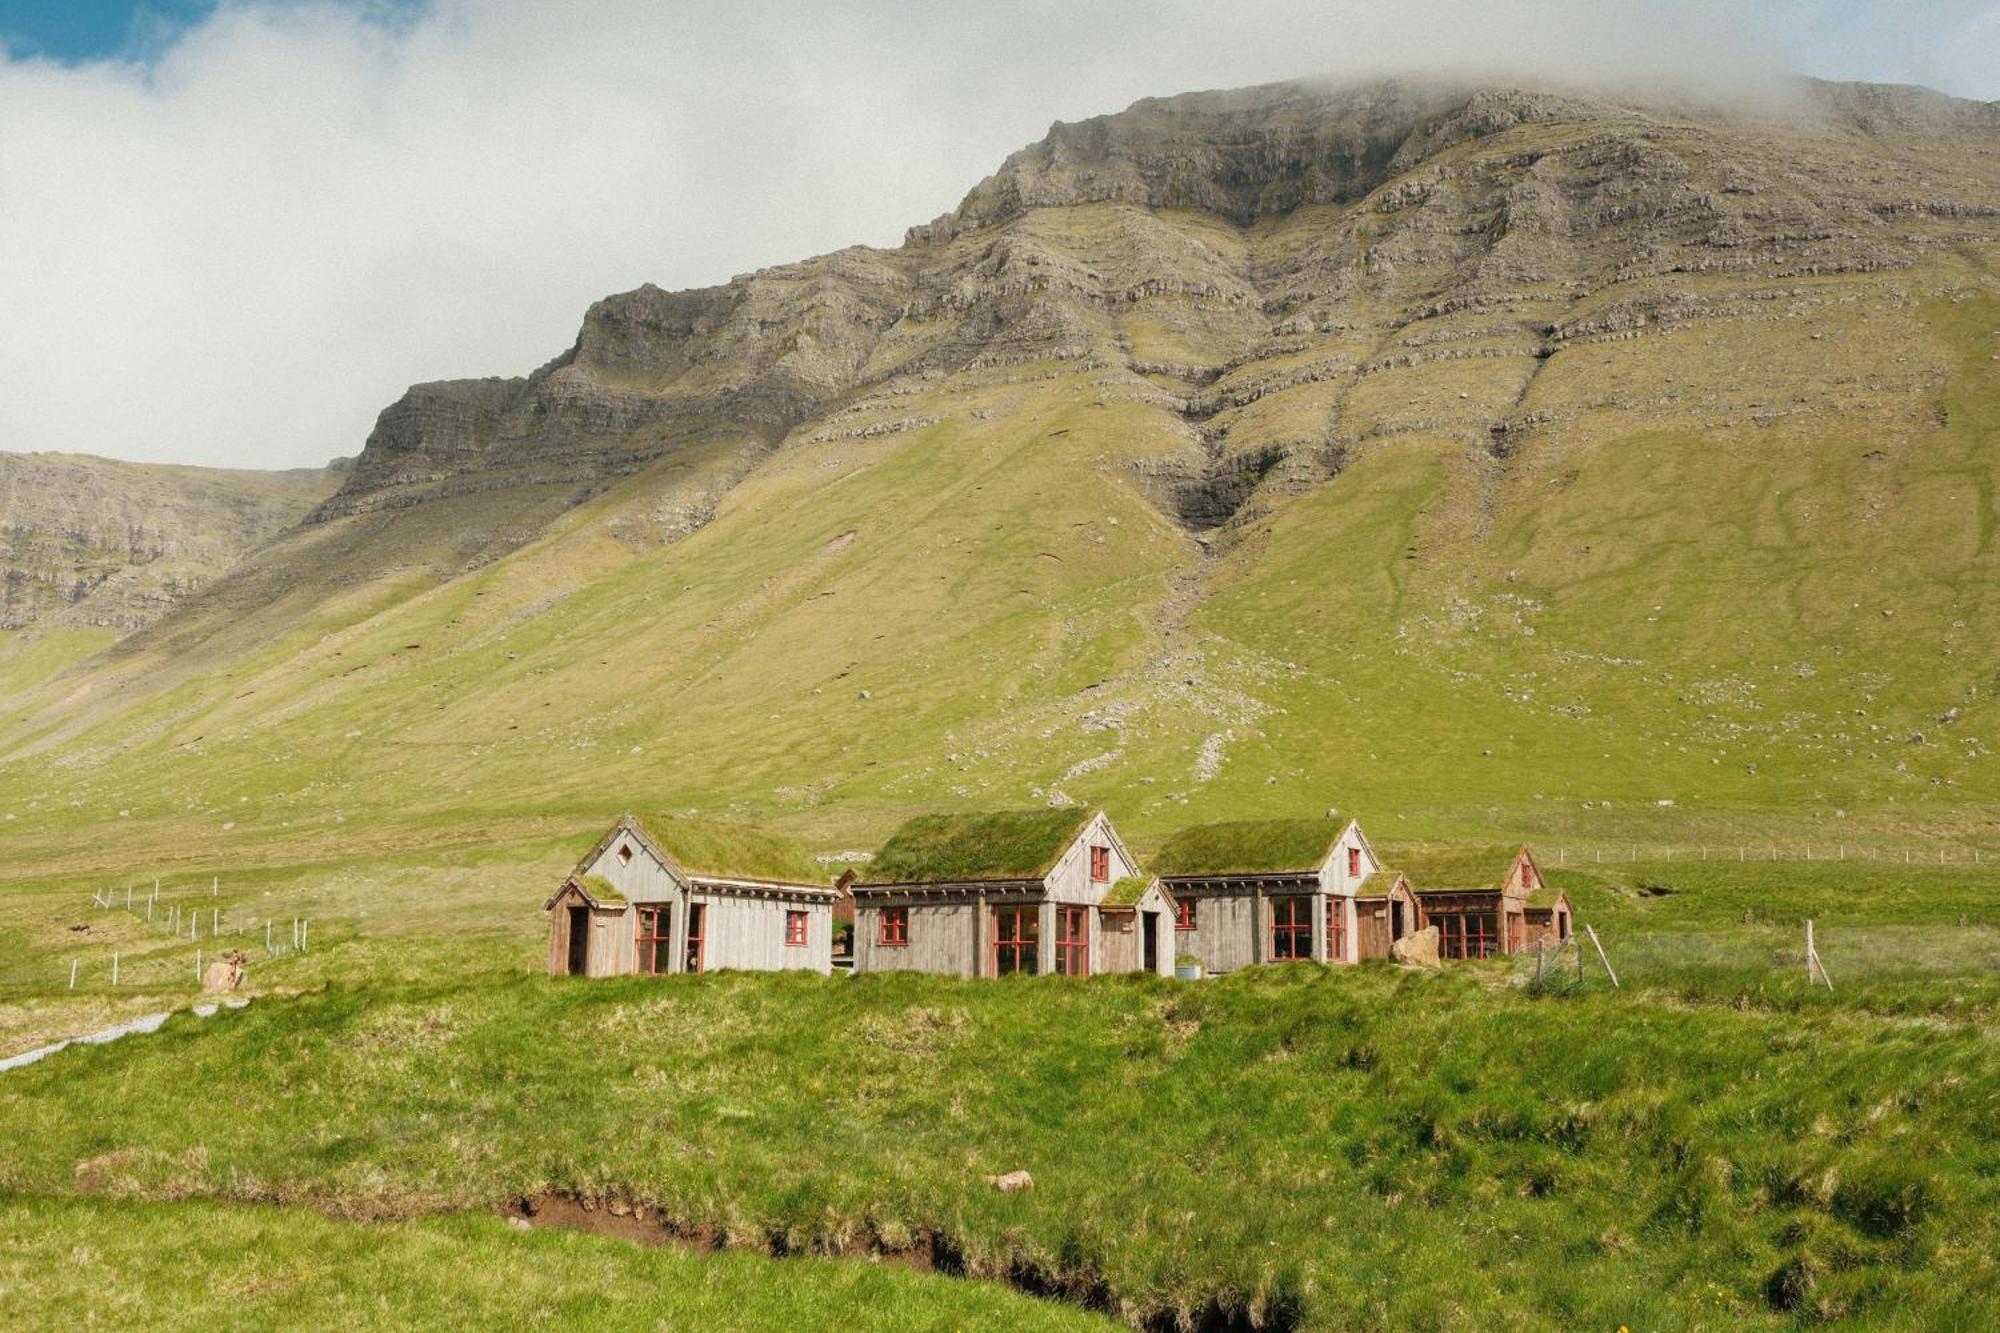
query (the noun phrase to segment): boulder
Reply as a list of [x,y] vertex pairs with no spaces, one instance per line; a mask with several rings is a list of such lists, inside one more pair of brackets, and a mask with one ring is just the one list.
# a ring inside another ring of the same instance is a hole
[[1430,926],[1392,942],[1390,953],[1393,960],[1405,967],[1440,969],[1441,965],[1439,948],[1440,934],[1437,927]]
[[1017,1170],[1001,1175],[988,1177],[989,1181],[997,1191],[1004,1193],[1014,1193],[1034,1188],[1033,1176],[1025,1170]]
[[239,950],[231,949],[210,963],[204,974],[203,989],[210,992],[237,990],[241,985],[246,971],[247,956]]

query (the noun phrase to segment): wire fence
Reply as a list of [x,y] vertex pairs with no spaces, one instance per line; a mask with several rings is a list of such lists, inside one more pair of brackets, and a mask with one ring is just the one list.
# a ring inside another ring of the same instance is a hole
[[1537,859],[1545,868],[1604,864],[1688,861],[1771,862],[1863,862],[1919,866],[2000,867],[2000,857],[1987,861],[1982,849],[1936,845],[1921,849],[1906,847],[1895,848],[1843,843],[1737,843],[1669,845],[1634,843],[1580,847],[1561,845],[1537,849]]
[[212,878],[208,893],[173,891],[163,902],[159,880],[147,886],[128,885],[92,891],[89,901],[93,915],[117,913],[144,927],[150,938],[112,948],[107,958],[100,947],[86,956],[67,955],[58,962],[58,983],[73,991],[80,987],[153,988],[205,984],[210,966],[233,955],[244,960],[259,953],[267,961],[307,952],[311,944],[312,918],[298,915],[287,918],[258,914],[221,901],[219,878]]

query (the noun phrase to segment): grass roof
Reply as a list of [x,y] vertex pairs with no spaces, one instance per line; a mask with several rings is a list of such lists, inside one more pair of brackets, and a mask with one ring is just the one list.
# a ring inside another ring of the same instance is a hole
[[1156,880],[1153,876],[1123,876],[1113,883],[1101,901],[1101,906],[1112,907],[1133,907]]
[[648,834],[691,874],[713,877],[775,880],[811,884],[830,883],[830,877],[799,842],[746,825],[681,817],[645,817],[639,822]]
[[605,877],[597,875],[586,875],[578,877],[578,883],[593,902],[604,905],[620,905],[629,901]]
[[1092,817],[1091,810],[1059,808],[960,814],[929,814],[910,819],[885,843],[862,876],[870,883],[921,883],[978,880],[1039,879],[1050,871],[1059,855]]
[[1161,875],[1206,875],[1319,870],[1347,821],[1320,818],[1246,820],[1217,822],[1184,828],[1170,837],[1152,859],[1152,867]]
[[1413,888],[1421,891],[1459,889],[1499,889],[1520,848],[1516,845],[1405,844],[1394,847],[1394,861],[1409,877]]

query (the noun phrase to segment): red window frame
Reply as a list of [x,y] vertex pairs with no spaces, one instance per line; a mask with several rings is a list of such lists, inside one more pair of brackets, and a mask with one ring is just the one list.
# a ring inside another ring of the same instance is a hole
[[1089,938],[1088,909],[1080,906],[1059,906],[1057,910],[1056,971],[1061,975],[1082,977],[1089,976]]
[[1347,940],[1346,917],[1348,899],[1336,896],[1329,898],[1327,905],[1326,959],[1330,962],[1345,962],[1347,958],[1346,944]]
[[635,924],[635,941],[636,947],[635,972],[644,975],[662,975],[670,972],[671,950],[671,908],[666,906],[637,908]]
[[908,945],[909,908],[905,907],[882,907],[877,912],[878,925],[877,944],[886,947],[904,947]]
[[688,911],[688,933],[685,952],[686,972],[698,974],[704,970],[706,905],[701,903],[690,903]]
[[787,947],[805,947],[808,942],[808,914],[805,910],[787,909],[785,924],[785,943]]
[[1361,874],[1361,850],[1357,847],[1348,847],[1348,874],[1350,878],[1358,878]]
[[992,930],[993,976],[1001,976],[1017,973],[1033,974],[1038,971],[1039,951],[1039,909],[1034,906],[996,907],[992,914]]
[[1110,850],[1108,846],[1094,845],[1090,847],[1090,877],[1093,882],[1107,882],[1110,877]]
[[1482,959],[1496,956],[1498,949],[1498,934],[1492,913],[1463,911],[1431,914],[1440,931],[1440,957],[1456,959]]
[[1196,929],[1198,924],[1197,902],[1190,898],[1177,898],[1175,902],[1175,930],[1180,931],[1190,931]]
[[1311,898],[1303,895],[1271,898],[1272,926],[1271,956],[1274,961],[1311,958]]

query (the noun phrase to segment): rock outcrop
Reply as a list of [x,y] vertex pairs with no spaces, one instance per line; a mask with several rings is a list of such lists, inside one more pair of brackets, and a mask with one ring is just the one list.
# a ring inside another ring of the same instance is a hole
[[292,525],[339,484],[343,472],[333,468],[266,472],[146,465],[76,455],[0,453],[0,629],[64,627],[128,631],[150,623],[231,567],[249,549]]

